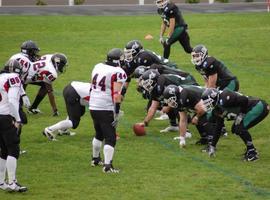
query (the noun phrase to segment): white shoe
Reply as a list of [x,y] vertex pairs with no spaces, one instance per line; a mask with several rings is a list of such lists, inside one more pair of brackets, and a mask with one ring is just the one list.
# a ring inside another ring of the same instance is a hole
[[155,120],[160,120],[158,121],[164,120],[168,120],[169,118],[167,114],[165,113],[163,114],[162,114],[158,117],[155,118]]
[[50,128],[45,128],[43,132],[43,135],[48,138],[48,140],[52,141],[56,141],[55,137],[53,133],[54,132],[49,129]]
[[5,190],[6,190],[8,186],[5,182],[0,184],[0,189]]
[[42,113],[41,110],[37,109],[39,108],[34,109],[30,109],[30,107],[27,112],[30,114],[41,114]]
[[185,134],[185,138],[191,138],[192,136],[193,135],[189,132],[186,132]]
[[160,130],[160,133],[172,132],[176,132],[179,131],[179,127],[177,126],[167,126],[169,127],[164,128],[166,129]]
[[70,130],[66,129],[64,130],[58,130],[58,135],[63,136],[63,135],[72,136],[76,135],[76,132],[71,132]]
[[8,185],[7,186],[6,190],[10,192],[26,192],[27,190],[27,188],[23,186],[22,186],[18,183],[15,181],[14,182]]

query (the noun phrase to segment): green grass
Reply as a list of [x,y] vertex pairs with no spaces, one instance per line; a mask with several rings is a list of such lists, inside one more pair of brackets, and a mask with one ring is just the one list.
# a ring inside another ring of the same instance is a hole
[[[57,52],[64,52],[69,58],[69,69],[56,80],[54,86],[56,94],[56,99],[61,116],[57,117],[51,117],[52,112],[47,98],[41,103],[40,108],[45,113],[36,116],[28,115],[29,123],[23,130],[21,146],[28,152],[19,159],[17,175],[19,181],[29,187],[29,192],[22,194],[10,194],[0,191],[0,199],[25,199],[30,200],[47,199],[111,199],[191,199],[195,200],[210,199],[249,199],[270,199],[270,165],[269,137],[270,127],[268,118],[251,130],[255,145],[260,153],[260,161],[253,163],[244,163],[240,159],[244,146],[238,137],[231,134],[226,138],[222,138],[218,146],[217,158],[211,159],[200,151],[201,147],[193,145],[198,138],[196,130],[192,126],[193,138],[187,141],[189,146],[185,149],[180,149],[176,141],[172,139],[177,133],[160,134],[159,130],[167,126],[167,122],[152,121],[148,129],[148,135],[144,137],[134,137],[131,127],[134,122],[142,121],[145,114],[144,108],[147,102],[135,91],[134,81],[129,89],[122,107],[125,113],[118,128],[121,138],[117,143],[114,164],[121,169],[121,173],[117,175],[106,175],[102,173],[100,168],[91,168],[89,164],[91,153],[91,140],[94,134],[92,122],[87,112],[83,118],[80,125],[76,130],[77,135],[73,137],[59,137],[57,142],[49,142],[41,135],[41,131],[47,126],[65,118],[66,114],[64,102],[61,94],[63,87],[73,80],[89,81],[91,70],[96,63],[104,61],[108,50],[115,47],[123,48],[129,40],[138,39],[142,41],[145,48],[153,50],[160,54],[162,50],[158,40],[160,21],[159,16],[124,16],[118,17],[98,16],[0,16],[0,63],[4,63],[11,55],[19,51],[20,44],[26,40],[31,39],[37,42],[41,49],[42,54]],[[223,61],[240,80],[240,90],[246,94],[260,97],[269,102],[270,49],[269,42],[270,22],[268,13],[251,13],[247,14],[186,14],[185,18],[189,25],[192,46],[203,42],[208,48],[210,54]],[[179,45],[175,43],[171,52],[171,60],[179,64],[181,68],[192,73],[201,84],[202,79],[190,62],[190,58]],[[27,91],[32,101],[36,94],[37,86],[28,86]],[[154,35],[154,40],[147,41],[143,39],[146,34]]]

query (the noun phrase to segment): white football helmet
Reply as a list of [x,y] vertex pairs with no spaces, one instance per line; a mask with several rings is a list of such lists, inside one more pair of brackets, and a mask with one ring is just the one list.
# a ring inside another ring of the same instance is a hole
[[156,0],[156,4],[158,8],[162,9],[166,7],[169,2],[169,0]]

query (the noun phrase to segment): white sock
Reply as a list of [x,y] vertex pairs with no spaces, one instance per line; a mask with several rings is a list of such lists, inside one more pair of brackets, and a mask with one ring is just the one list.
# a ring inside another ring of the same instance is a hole
[[0,159],[0,184],[4,183],[5,179],[6,171],[6,160],[5,160],[1,158]]
[[16,180],[16,175],[17,159],[15,157],[9,156],[8,155],[6,162],[7,173],[8,173],[9,184],[13,183],[14,180]]
[[104,144],[103,154],[104,152],[104,164],[110,164],[113,158],[114,151],[114,147],[111,146],[106,144],[105,146]]
[[54,131],[61,130],[65,130],[69,128],[72,128],[73,126],[73,124],[71,120],[67,119],[65,120],[63,120],[49,127],[48,128],[54,132]]
[[94,155],[91,155],[95,158],[99,157],[100,155],[100,150],[102,145],[102,141],[99,140],[94,137],[92,141],[92,154]]

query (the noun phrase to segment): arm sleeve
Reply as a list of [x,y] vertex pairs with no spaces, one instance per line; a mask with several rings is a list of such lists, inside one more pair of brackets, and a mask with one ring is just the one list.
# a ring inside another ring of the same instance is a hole
[[10,88],[8,92],[8,96],[10,109],[10,113],[18,122],[21,121],[19,113],[19,107],[20,91],[20,87],[10,87]]

